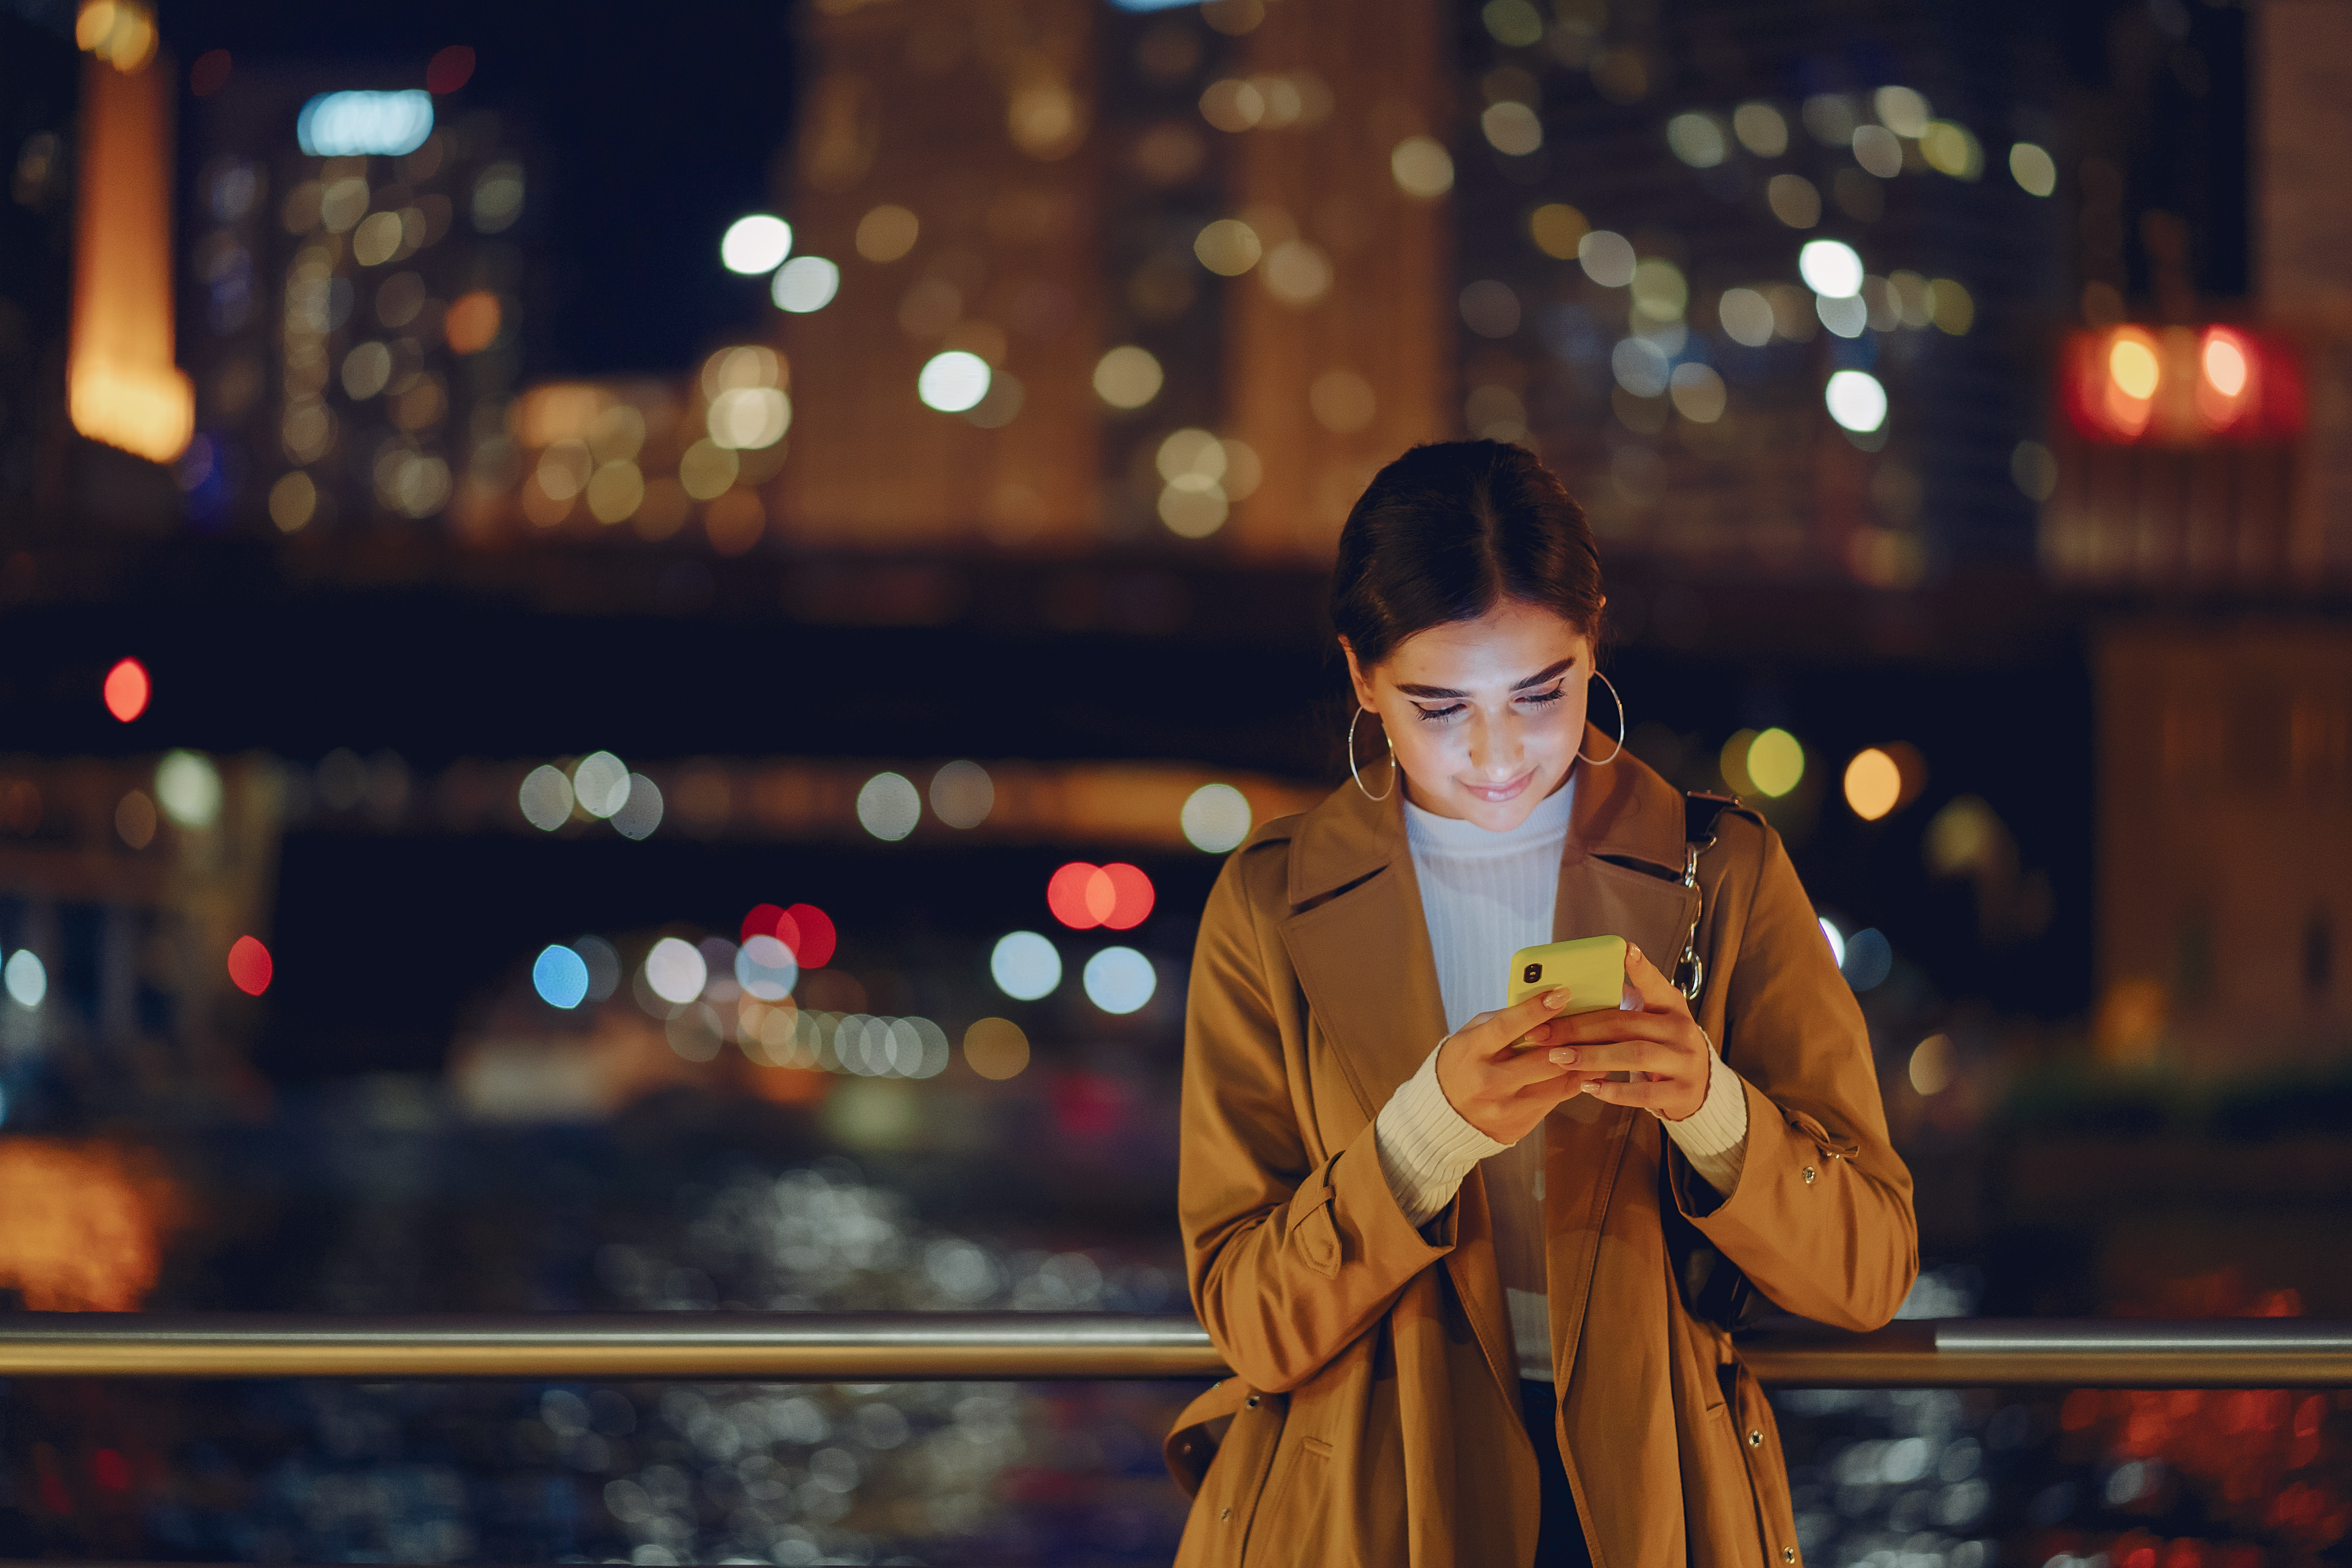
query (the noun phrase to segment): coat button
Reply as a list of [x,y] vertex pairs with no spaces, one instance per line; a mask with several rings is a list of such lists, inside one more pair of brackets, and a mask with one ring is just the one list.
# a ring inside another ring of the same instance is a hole
[[1781,1552],[1781,1557],[1784,1563],[1793,1563],[1796,1560],[1797,1554],[1794,1547],[1784,1547]]
[[1232,1510],[1229,1506],[1221,1510],[1219,1517],[1220,1521],[1229,1521],[1232,1516]]
[[1245,1398],[1245,1406],[1249,1408],[1255,1408],[1259,1404],[1259,1395],[1253,1394]]
[[1816,1167],[1809,1165],[1802,1168],[1801,1174],[1803,1182],[1809,1185],[1814,1184],[1817,1174]]
[[1763,1440],[1763,1435],[1759,1429],[1751,1429],[1748,1436],[1748,1441],[1750,1447],[1759,1447]]

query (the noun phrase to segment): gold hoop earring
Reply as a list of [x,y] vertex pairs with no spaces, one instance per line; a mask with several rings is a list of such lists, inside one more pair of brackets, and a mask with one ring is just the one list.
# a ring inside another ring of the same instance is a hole
[[1394,755],[1393,740],[1383,728],[1383,733],[1388,741],[1388,757],[1391,771],[1390,785],[1382,794],[1374,796],[1363,784],[1358,767],[1354,740],[1358,721],[1367,710],[1360,706],[1351,715],[1347,738],[1347,746],[1351,775],[1357,786],[1369,801],[1384,802],[1395,790],[1397,779],[1397,766]]
[[1615,748],[1606,759],[1585,758],[1580,746],[1577,754],[1580,760],[1595,766],[1607,765],[1613,763],[1623,751],[1626,727],[1626,715],[1622,697],[1604,675],[1596,668],[1593,672],[1593,679],[1599,679],[1611,694],[1619,710],[1619,724]]

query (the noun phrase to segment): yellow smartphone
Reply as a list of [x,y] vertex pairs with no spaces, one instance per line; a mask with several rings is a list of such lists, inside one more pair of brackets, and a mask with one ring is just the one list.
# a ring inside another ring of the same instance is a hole
[[1604,935],[1533,946],[1520,950],[1512,956],[1507,1003],[1514,1005],[1539,993],[1564,986],[1570,993],[1561,1016],[1620,1007],[1625,981],[1627,943],[1621,936]]

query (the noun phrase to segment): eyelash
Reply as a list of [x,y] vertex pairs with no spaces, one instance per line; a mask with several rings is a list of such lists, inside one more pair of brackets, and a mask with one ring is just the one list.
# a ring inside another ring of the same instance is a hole
[[[1431,710],[1415,705],[1420,717],[1424,721],[1442,722],[1462,711],[1465,704],[1454,703],[1441,709]],[[1518,700],[1540,705],[1559,701],[1564,694],[1562,688],[1555,687],[1551,691],[1541,693],[1529,693]]]

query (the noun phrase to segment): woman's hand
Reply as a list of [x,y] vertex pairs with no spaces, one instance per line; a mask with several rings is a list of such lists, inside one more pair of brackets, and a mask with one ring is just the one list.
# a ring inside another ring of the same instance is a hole
[[[1626,953],[1627,987],[1640,1009],[1592,1012],[1557,1020],[1549,1026],[1549,1062],[1584,1079],[1583,1090],[1600,1100],[1650,1109],[1669,1121],[1684,1121],[1704,1104],[1710,1082],[1712,1050],[1690,1014],[1686,999],[1630,942]],[[1631,1072],[1631,1081],[1611,1081],[1604,1075],[1622,1069]]]
[[1480,1132],[1499,1142],[1514,1145],[1534,1129],[1553,1107],[1582,1090],[1588,1075],[1549,1061],[1543,1047],[1556,1042],[1570,1021],[1556,1016],[1570,997],[1566,988],[1556,988],[1499,1011],[1477,1015],[1440,1046],[1437,1070],[1438,1083],[1454,1110]]

